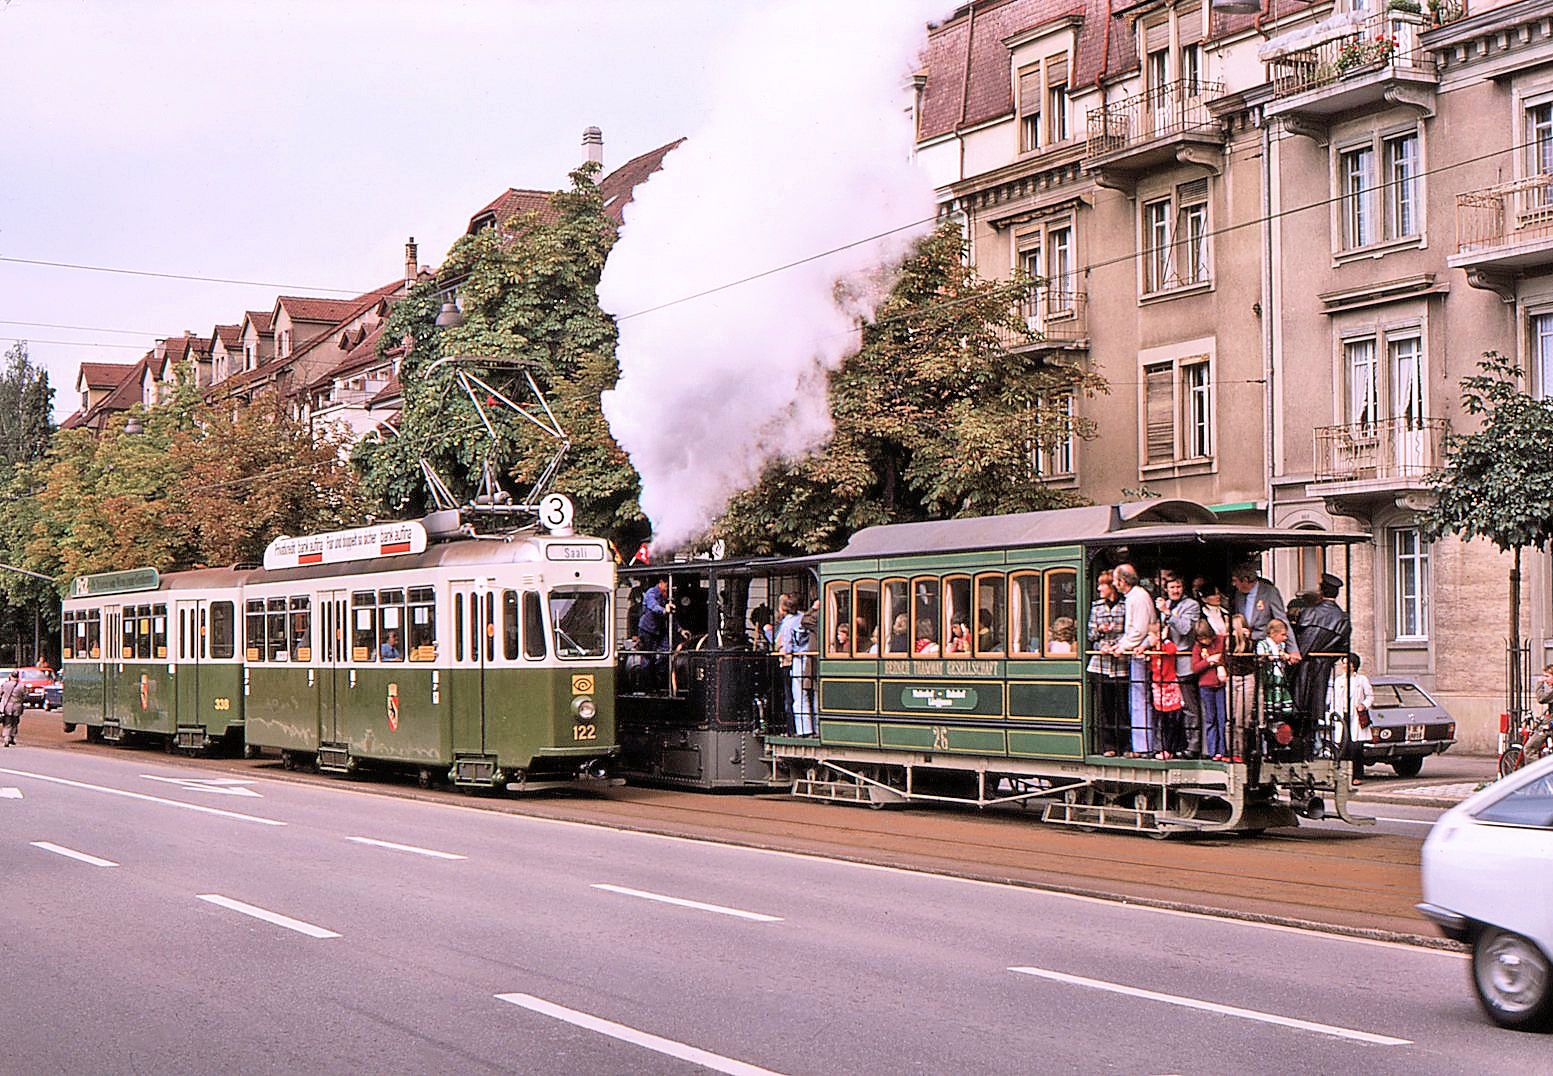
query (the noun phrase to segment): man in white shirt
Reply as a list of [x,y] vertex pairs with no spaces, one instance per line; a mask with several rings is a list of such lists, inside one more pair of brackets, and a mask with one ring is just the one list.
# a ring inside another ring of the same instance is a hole
[[1147,646],[1148,632],[1155,619],[1155,609],[1148,593],[1139,583],[1139,575],[1131,564],[1124,563],[1117,566],[1112,573],[1117,588],[1123,595],[1125,611],[1124,632],[1116,645],[1117,653],[1130,655],[1129,670],[1130,691],[1129,702],[1132,754],[1151,755],[1157,750],[1157,730],[1150,700],[1148,660],[1143,654]]

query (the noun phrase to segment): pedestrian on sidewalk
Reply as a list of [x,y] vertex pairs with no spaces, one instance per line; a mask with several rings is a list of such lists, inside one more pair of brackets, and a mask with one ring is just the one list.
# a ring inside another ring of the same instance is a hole
[[7,747],[15,746],[24,702],[24,690],[19,678],[19,671],[13,669],[5,680],[0,682],[0,743]]
[[1352,786],[1361,786],[1364,766],[1364,744],[1371,740],[1371,713],[1374,703],[1374,691],[1368,677],[1360,672],[1361,658],[1351,651],[1346,659],[1337,659],[1327,691],[1326,708],[1336,727],[1346,727],[1346,754],[1352,764]]

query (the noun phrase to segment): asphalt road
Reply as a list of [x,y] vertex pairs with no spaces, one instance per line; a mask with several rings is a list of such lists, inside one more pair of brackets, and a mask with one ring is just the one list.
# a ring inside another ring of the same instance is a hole
[[140,753],[116,757],[23,747],[0,752],[0,1069],[17,1072],[414,1071],[680,1072],[702,1066],[730,1072],[1027,1071],[1184,1072],[1530,1072],[1546,1066],[1548,1039],[1495,1030],[1477,1014],[1460,955],[854,864],[361,793],[348,787],[221,776]]

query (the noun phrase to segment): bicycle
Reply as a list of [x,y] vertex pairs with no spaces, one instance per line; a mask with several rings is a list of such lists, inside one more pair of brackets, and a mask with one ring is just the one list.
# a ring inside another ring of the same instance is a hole
[[[1553,716],[1545,714],[1542,719],[1523,732],[1520,739],[1510,744],[1500,756],[1498,762],[1498,773],[1502,779],[1529,763],[1553,754]],[[1528,752],[1528,745],[1535,740],[1537,744]]]

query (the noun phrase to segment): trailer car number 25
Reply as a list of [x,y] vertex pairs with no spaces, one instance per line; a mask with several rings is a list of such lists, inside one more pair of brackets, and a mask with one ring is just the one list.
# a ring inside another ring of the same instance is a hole
[[597,739],[597,734],[596,725],[592,723],[579,723],[573,725],[573,739],[579,741],[587,740],[591,741]]

